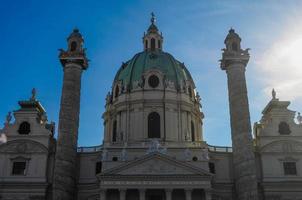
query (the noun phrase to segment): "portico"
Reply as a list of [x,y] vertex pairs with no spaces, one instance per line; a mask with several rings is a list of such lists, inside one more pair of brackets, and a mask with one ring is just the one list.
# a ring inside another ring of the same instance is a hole
[[99,175],[100,195],[100,200],[198,200],[211,200],[211,181],[212,175],[202,169],[189,165],[185,163],[181,163],[165,155],[156,152],[149,155],[144,156],[140,159],[129,162],[115,168],[105,171]]

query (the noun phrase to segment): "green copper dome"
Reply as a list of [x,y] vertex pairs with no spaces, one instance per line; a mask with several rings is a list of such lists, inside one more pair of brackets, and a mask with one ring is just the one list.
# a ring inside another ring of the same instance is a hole
[[138,81],[138,82],[142,81],[143,74],[147,71],[153,69],[159,70],[160,72],[164,74],[167,81],[173,81],[177,89],[187,81],[191,81],[192,85],[194,83],[191,76],[189,72],[184,65],[184,64],[175,59],[171,54],[164,52],[160,50],[152,51],[148,51],[144,51],[136,54],[133,58],[122,65],[118,71],[115,77],[114,82],[119,81],[125,86],[131,90],[134,82]]

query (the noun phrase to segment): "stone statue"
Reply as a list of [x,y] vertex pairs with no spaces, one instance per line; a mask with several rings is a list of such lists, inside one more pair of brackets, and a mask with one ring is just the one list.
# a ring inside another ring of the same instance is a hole
[[184,152],[184,154],[186,161],[189,161],[191,158],[191,151],[188,149],[187,148]]
[[125,148],[124,147],[121,153],[121,157],[122,161],[126,161],[127,159],[127,152]]
[[7,142],[7,138],[5,134],[4,133],[0,133],[0,145],[6,143]]
[[101,160],[103,161],[107,161],[108,157],[108,153],[107,149],[103,149],[102,153],[102,157]]
[[209,154],[207,149],[202,149],[202,155],[203,159],[208,160],[209,160]]
[[8,112],[7,116],[6,117],[6,123],[4,124],[10,124],[12,118],[11,113],[12,112]]
[[273,88],[272,93],[272,99],[275,100],[276,98],[276,92]]
[[108,92],[106,98],[106,105],[107,105],[111,103],[111,96],[110,92]]
[[299,124],[302,124],[302,117],[299,111],[298,113],[297,120]]
[[158,139],[152,139],[150,142],[149,147],[147,151],[147,154],[155,152],[159,152],[160,153],[165,154],[167,153],[167,149],[163,147],[161,147],[160,142],[159,143]]
[[36,99],[36,90],[37,89],[33,88],[31,94],[32,92],[32,95],[30,99],[30,100],[35,101]]

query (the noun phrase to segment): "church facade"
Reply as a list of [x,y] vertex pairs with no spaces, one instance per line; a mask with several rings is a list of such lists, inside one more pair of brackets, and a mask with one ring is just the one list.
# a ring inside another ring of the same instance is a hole
[[48,121],[46,113],[34,90],[28,100],[19,101],[19,109],[7,115],[6,120],[0,133],[7,136],[7,142],[0,145],[0,200],[50,199],[57,200],[256,200],[302,200],[302,117],[294,111],[288,109],[290,101],[280,101],[273,90],[271,99],[263,110],[261,119],[251,128],[245,73],[245,69],[249,60],[249,51],[241,48],[241,38],[232,28],[226,37],[221,62],[221,69],[226,72],[228,83],[232,143],[232,147],[221,147],[208,144],[203,138],[203,114],[200,98],[190,73],[184,64],[163,50],[163,37],[155,23],[155,19],[152,15],[150,26],[143,37],[143,50],[121,66],[117,72],[112,85],[112,90],[106,96],[105,112],[103,113],[104,127],[103,143],[99,146],[89,147],[77,147],[81,86],[81,76],[85,70],[89,70],[87,57],[83,47],[84,39],[76,28],[67,39],[68,45],[67,50],[60,50],[59,56],[64,72],[57,140],[54,136],[56,124]]

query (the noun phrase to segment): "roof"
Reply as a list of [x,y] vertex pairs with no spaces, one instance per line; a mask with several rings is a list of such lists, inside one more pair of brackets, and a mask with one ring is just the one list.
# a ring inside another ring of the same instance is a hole
[[133,86],[133,82],[140,81],[142,77],[145,72],[152,69],[156,69],[160,71],[164,74],[166,79],[173,82],[177,89],[184,81],[191,81],[194,87],[194,83],[190,73],[187,69],[184,64],[175,59],[170,53],[164,52],[160,50],[152,51],[146,51],[141,52],[137,53],[134,57],[125,63],[122,64],[115,77],[114,82],[121,81],[125,85],[129,86],[130,90],[131,90]]

